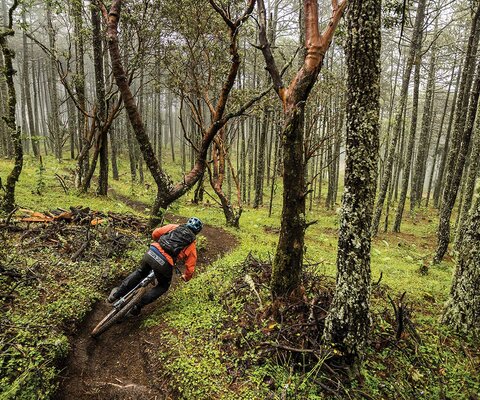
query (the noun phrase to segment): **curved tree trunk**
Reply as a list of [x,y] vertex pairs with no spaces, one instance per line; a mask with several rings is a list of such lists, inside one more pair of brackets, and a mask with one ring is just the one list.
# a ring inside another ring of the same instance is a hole
[[239,221],[243,210],[242,208],[239,183],[233,169],[233,165],[229,162],[230,171],[236,184],[238,205],[238,209],[235,209],[229,198],[223,191],[223,184],[225,176],[228,155],[224,146],[224,140],[225,128],[222,128],[217,139],[212,143],[212,152],[213,166],[208,168],[210,178],[210,182],[212,187],[219,198],[221,206],[225,216],[227,226],[239,228]]
[[325,54],[329,47],[337,25],[344,11],[347,4],[345,0],[340,3],[332,2],[333,7],[330,22],[321,35],[318,28],[318,5],[316,0],[304,0],[304,7],[306,56],[296,75],[287,88],[283,83],[281,74],[277,67],[267,35],[266,9],[263,0],[258,0],[259,28],[259,39],[267,70],[270,75],[274,87],[282,103],[285,118],[281,138],[283,153],[283,182],[284,188],[280,234],[272,269],[271,290],[274,298],[287,296],[296,290],[300,284],[303,259],[304,238],[306,225],[305,202],[307,191],[305,182],[306,164],[306,158],[304,144],[304,132],[305,104],[321,69]]
[[232,118],[241,114],[256,101],[252,100],[241,107],[238,112],[225,115],[225,111],[229,95],[238,74],[240,63],[240,57],[238,51],[238,35],[240,26],[249,18],[254,6],[254,0],[249,0],[242,15],[234,21],[212,0],[210,0],[210,4],[223,19],[228,29],[230,37],[230,48],[231,62],[215,108],[210,126],[205,130],[198,152],[194,167],[183,177],[182,181],[174,185],[169,177],[161,167],[148,136],[141,116],[130,88],[122,62],[117,31],[120,18],[122,0],[114,0],[111,5],[108,14],[101,2],[97,2],[102,9],[107,25],[108,44],[112,65],[113,74],[138,142],[145,162],[150,171],[157,186],[157,195],[152,207],[150,225],[155,226],[162,218],[163,212],[170,204],[191,189],[203,175],[206,165],[206,159],[210,145],[218,131]]

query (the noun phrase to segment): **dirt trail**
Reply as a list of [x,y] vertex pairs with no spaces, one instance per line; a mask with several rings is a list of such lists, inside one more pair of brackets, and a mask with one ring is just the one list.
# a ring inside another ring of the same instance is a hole
[[[160,346],[160,337],[158,333],[163,327],[142,328],[142,316],[148,315],[162,301],[169,301],[160,299],[144,308],[140,317],[128,319],[113,327],[96,339],[90,338],[90,332],[110,308],[105,302],[98,302],[79,328],[78,332],[71,340],[71,352],[65,362],[65,366],[60,375],[59,388],[55,397],[56,400],[93,400],[98,399],[107,400],[159,400],[168,398],[158,378],[159,365],[154,354]],[[207,239],[207,249],[199,252],[197,271],[201,272],[202,268],[236,246],[236,239],[229,233],[219,228],[205,226],[202,233]],[[181,223],[184,219],[170,216],[169,221]],[[175,275],[170,290],[174,290],[178,279]]]

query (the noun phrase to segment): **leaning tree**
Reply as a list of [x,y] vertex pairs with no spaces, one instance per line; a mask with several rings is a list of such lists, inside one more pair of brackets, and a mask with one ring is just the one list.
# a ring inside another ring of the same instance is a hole
[[219,94],[209,105],[211,117],[208,125],[202,129],[202,136],[199,144],[196,148],[196,159],[192,169],[186,173],[181,181],[174,184],[168,174],[162,167],[150,142],[147,132],[130,86],[123,66],[122,57],[118,36],[118,28],[120,20],[122,0],[114,0],[108,11],[102,3],[98,2],[103,11],[104,19],[107,25],[107,38],[113,73],[145,162],[148,167],[157,187],[157,195],[151,211],[151,224],[156,225],[161,219],[161,215],[168,206],[187,192],[203,175],[210,146],[217,133],[229,120],[242,114],[259,98],[257,97],[247,102],[234,111],[226,112],[228,99],[236,79],[241,61],[238,49],[238,37],[241,26],[247,21],[254,7],[255,0],[248,0],[244,9],[240,12],[238,17],[232,16],[231,7],[218,4],[213,0],[208,0],[211,6],[224,22],[228,33],[229,43],[230,63]]
[[306,197],[308,193],[305,176],[306,176],[307,154],[305,150],[304,130],[305,116],[305,104],[321,69],[325,55],[331,43],[336,28],[342,16],[347,4],[346,0],[340,1],[332,0],[332,12],[329,23],[321,35],[319,31],[318,4],[316,0],[304,0],[304,17],[305,57],[300,68],[288,86],[283,81],[282,72],[278,69],[267,34],[267,22],[265,5],[263,0],[258,0],[259,44],[270,76],[275,90],[283,105],[284,123],[281,135],[281,141],[283,148],[283,202],[280,235],[274,259],[271,283],[273,297],[283,297],[293,292],[299,287],[303,260],[304,242],[305,231],[308,225],[306,220],[305,211]]

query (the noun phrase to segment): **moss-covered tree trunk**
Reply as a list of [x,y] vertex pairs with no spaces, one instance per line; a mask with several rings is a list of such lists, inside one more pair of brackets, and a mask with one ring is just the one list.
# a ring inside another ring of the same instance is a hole
[[48,87],[50,99],[50,111],[49,120],[50,124],[49,126],[53,142],[55,155],[58,161],[62,161],[63,138],[63,134],[61,130],[59,117],[60,115],[60,107],[57,89],[56,68],[56,60],[54,55],[56,51],[56,32],[53,25],[52,9],[53,5],[49,2],[46,2],[47,29],[49,41],[49,47],[52,54],[50,57],[48,71]]
[[[29,64],[31,59],[30,54],[28,47],[29,46],[25,32],[24,32],[22,37],[23,51],[23,85],[25,92],[25,97],[26,107],[28,118],[28,136],[31,143],[34,156],[38,159],[39,155],[38,134],[36,126],[36,122],[33,116],[32,98],[31,94],[30,71]],[[24,13],[22,19],[22,23],[26,25],[26,18]]]
[[10,133],[14,149],[14,165],[12,170],[8,176],[4,189],[5,191],[0,203],[1,210],[8,213],[15,209],[15,187],[21,173],[23,166],[23,152],[20,129],[16,125],[15,111],[16,105],[16,95],[13,77],[15,73],[13,66],[13,60],[15,56],[15,52],[8,46],[7,37],[14,35],[12,16],[19,3],[15,0],[9,10],[9,16],[8,27],[4,28],[0,34],[0,45],[4,58],[5,65],[3,71],[7,86],[7,113],[2,117],[4,120]]
[[98,112],[97,116],[100,121],[100,126],[101,132],[99,140],[99,153],[100,169],[99,173],[97,194],[106,196],[108,189],[108,135],[109,129],[105,127],[106,111],[105,86],[105,80],[103,63],[104,59],[103,54],[103,46],[101,34],[101,24],[99,10],[93,3],[91,7],[92,27],[92,42],[94,53],[95,89],[96,87],[96,101],[98,105]]
[[434,207],[439,208],[441,204],[441,197],[443,189],[443,185],[445,180],[445,170],[447,162],[447,158],[450,144],[451,140],[450,140],[453,124],[455,114],[455,110],[458,96],[460,83],[461,73],[457,73],[457,79],[456,79],[454,95],[452,102],[449,119],[448,126],[441,157],[433,198],[434,198]]
[[457,331],[463,334],[480,334],[480,223],[480,197],[478,197],[476,203],[471,212],[467,223],[464,238],[462,242],[451,289],[450,298],[446,305],[443,321]]
[[282,145],[285,150],[283,154],[284,171],[283,176],[283,199],[280,234],[273,265],[271,284],[273,297],[279,297],[290,293],[299,287],[303,260],[304,238],[306,225],[305,206],[306,191],[305,180],[305,171],[306,165],[304,151],[304,103],[293,105],[286,115],[285,124],[281,137]]
[[[459,189],[464,166],[470,144],[480,92],[480,63],[477,59],[478,45],[480,37],[480,4],[478,2],[472,21],[466,55],[463,68],[456,110],[454,132],[447,160],[446,175],[437,234],[437,248],[433,260],[434,264],[440,263],[447,251],[450,240],[450,219]],[[476,68],[477,72],[473,89],[471,90]]]
[[[467,227],[466,223],[467,223],[468,214],[470,210],[476,184],[476,179],[479,171],[480,161],[480,118],[477,117],[476,128],[470,157],[470,161],[468,169],[468,173],[466,173],[465,191],[464,200],[461,208],[457,230],[455,240],[455,250],[460,250]],[[480,115],[479,109],[476,115]]]
[[342,352],[348,364],[354,363],[360,355],[369,331],[370,323],[369,310],[371,225],[376,186],[379,145],[379,118],[381,23],[381,0],[352,0],[347,17],[348,29],[346,48],[347,66],[347,126],[345,183],[342,204],[342,213],[339,236],[337,261],[336,289],[330,311],[325,322],[324,337],[327,343],[331,344]]

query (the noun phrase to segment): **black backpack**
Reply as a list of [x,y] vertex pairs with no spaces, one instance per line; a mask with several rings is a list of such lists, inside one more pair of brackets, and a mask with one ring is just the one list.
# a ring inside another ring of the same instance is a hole
[[193,242],[196,238],[195,234],[185,225],[181,225],[169,232],[163,235],[159,238],[158,242],[163,249],[171,256],[175,258],[186,247]]

